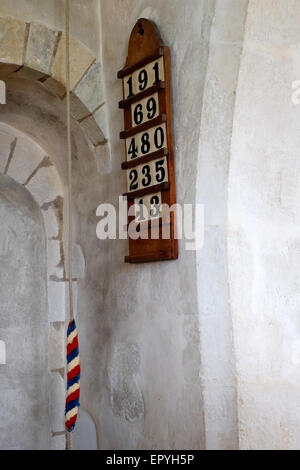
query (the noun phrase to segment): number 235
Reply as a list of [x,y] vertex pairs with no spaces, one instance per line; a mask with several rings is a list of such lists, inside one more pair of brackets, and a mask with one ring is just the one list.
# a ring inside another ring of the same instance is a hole
[[[130,182],[129,187],[129,191],[135,191],[139,189],[139,181],[141,188],[145,188],[151,186],[155,184],[159,184],[165,181],[167,177],[166,170],[166,163],[165,159],[156,161],[151,164],[147,164],[137,168],[130,170],[129,175],[129,180]],[[141,176],[139,180],[139,171]]]

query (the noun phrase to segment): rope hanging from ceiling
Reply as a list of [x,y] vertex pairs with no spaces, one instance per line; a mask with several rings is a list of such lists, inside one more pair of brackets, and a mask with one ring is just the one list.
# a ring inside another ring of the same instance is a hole
[[72,432],[78,417],[80,390],[80,363],[78,339],[78,335],[74,315],[73,295],[72,256],[72,248],[73,244],[72,237],[72,157],[71,134],[70,90],[70,0],[66,0],[65,8],[66,12],[66,92],[67,114],[67,143],[68,165],[68,263],[70,318],[67,333],[67,386],[66,407],[65,411],[67,435],[67,449],[72,450]]

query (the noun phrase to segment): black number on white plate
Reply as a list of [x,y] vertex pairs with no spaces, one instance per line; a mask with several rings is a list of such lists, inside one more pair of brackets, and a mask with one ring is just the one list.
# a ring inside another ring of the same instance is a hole
[[139,102],[132,105],[132,125],[133,127],[141,124],[155,118],[159,113],[158,93],[157,93],[152,96],[145,98]]
[[163,157],[162,159],[152,161],[146,164],[139,165],[135,168],[128,171],[128,191],[130,192],[150,187],[168,181],[167,161],[167,157]]
[[127,95],[126,98],[127,99],[133,96],[134,96],[133,89],[133,78],[134,77],[130,76],[127,81],[126,84],[128,85],[128,89],[126,94],[124,95]]
[[137,221],[142,222],[140,221],[144,221],[148,219],[148,212],[147,207],[146,207],[143,199],[140,199],[138,203],[139,209],[139,213]]
[[151,185],[152,178],[151,175],[151,166],[149,165],[146,165],[142,166],[142,173],[144,176],[144,178],[142,178],[142,185],[143,187],[147,187]]
[[151,97],[146,103],[147,112],[147,116],[148,120],[150,120],[154,118],[156,114],[157,110],[157,106],[156,101],[154,97]]
[[159,69],[159,61],[156,61],[152,68],[152,69],[154,72],[154,84],[158,82],[160,80],[159,75],[160,70]]
[[162,159],[156,160],[152,162],[153,168],[154,179],[154,183],[152,184],[158,184],[169,181],[168,180],[168,172],[167,157],[163,157]]
[[156,84],[159,80],[164,81],[164,67],[163,56],[155,61],[151,62],[141,69],[139,69],[129,76],[125,77],[123,82],[124,84],[124,98],[126,99],[130,98],[136,94],[149,88]]
[[150,137],[149,132],[146,132],[142,134],[141,141],[141,153],[144,155],[148,153],[149,153],[151,146],[150,141]]
[[165,181],[166,174],[165,163],[165,159],[161,159],[163,160],[156,161],[155,164],[155,172],[157,184]]
[[146,89],[147,88],[148,80],[148,74],[146,70],[144,69],[142,69],[139,73],[138,77],[139,87],[139,91],[142,91]]
[[153,195],[150,196],[150,218],[158,218],[160,213],[161,197],[161,193]]
[[138,224],[138,222],[142,222],[148,220],[148,209],[146,203],[146,198],[139,198],[134,200],[135,212],[135,220]]
[[156,128],[154,132],[154,145],[156,149],[160,149],[163,147],[165,139],[164,128],[160,126],[161,127]]
[[134,199],[135,209],[135,219],[137,223],[140,222],[146,221],[146,220],[159,218],[161,211],[161,207],[162,201],[161,194],[160,192],[154,194],[146,195],[142,198]]
[[164,123],[162,125],[154,127],[142,133],[139,133],[133,137],[126,139],[127,157],[127,161],[159,150],[165,146],[167,146],[166,137],[166,127]]
[[130,179],[129,191],[134,191],[138,189],[138,170],[136,169],[132,169],[129,173],[129,181]]
[[137,125],[141,124],[143,121],[143,116],[144,118],[143,111],[143,107],[142,103],[137,103],[139,104],[135,105],[133,115],[134,124]]
[[130,143],[128,150],[128,156],[130,156],[130,159],[133,159],[137,157],[138,155],[138,147],[136,146],[135,137],[132,137]]

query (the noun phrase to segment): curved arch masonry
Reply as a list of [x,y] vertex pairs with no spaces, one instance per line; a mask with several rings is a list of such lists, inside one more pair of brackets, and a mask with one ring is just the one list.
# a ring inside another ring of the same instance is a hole
[[[64,323],[68,313],[67,278],[65,252],[63,243],[63,218],[64,196],[63,188],[58,172],[48,156],[34,141],[9,126],[2,125],[0,132],[1,143],[0,156],[0,171],[10,176],[29,190],[40,206],[44,219],[47,241],[47,263],[49,318],[49,351],[51,430],[51,449],[65,449],[64,405],[65,401],[64,373],[65,369],[64,334]],[[1,40],[0,45],[0,80],[4,82],[13,77],[18,77],[38,82],[62,101],[66,100],[65,77],[65,45],[66,37],[63,31],[53,30],[42,24],[25,22],[11,17],[0,17]],[[85,45],[71,37],[70,46],[71,92],[71,115],[78,122],[84,133],[89,147],[93,153],[99,173],[106,173],[110,171],[110,156],[101,64]],[[76,244],[73,248],[74,280],[74,304],[76,310],[77,300],[77,280],[84,277],[84,259],[80,246]],[[34,143],[35,152],[31,151]],[[22,147],[22,156],[19,154]]]
[[0,104],[6,104],[6,85],[4,81],[0,80]]
[[[65,83],[65,46],[66,36],[64,32],[51,29],[40,23],[26,23],[21,20],[10,17],[0,17],[0,29],[2,33],[0,48],[0,79],[5,81],[11,77],[19,77],[37,81],[47,88],[50,92],[64,101],[66,92]],[[71,36],[70,43],[71,100],[71,115],[79,123],[85,134],[90,147],[93,152],[99,172],[108,172],[110,167],[110,154],[106,110],[104,95],[102,69],[101,65],[89,48]]]
[[[55,449],[59,448],[64,449],[65,443],[64,418],[65,388],[64,384],[65,364],[65,321],[68,315],[68,274],[66,268],[63,234],[64,221],[63,217],[64,197],[63,187],[57,170],[42,148],[33,140],[16,129],[2,123],[0,127],[0,139],[1,143],[0,156],[0,172],[9,176],[21,185],[28,189],[40,207],[43,216],[47,245],[47,268],[48,302],[49,342],[49,354],[50,390],[51,446]],[[73,248],[73,262],[75,267],[74,276],[74,303],[76,316],[77,296],[77,283],[79,279],[84,277],[84,258],[80,246],[75,244]]]

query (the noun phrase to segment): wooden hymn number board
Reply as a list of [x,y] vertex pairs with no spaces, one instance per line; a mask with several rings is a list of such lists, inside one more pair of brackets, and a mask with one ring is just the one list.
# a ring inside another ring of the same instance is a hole
[[[124,110],[124,118],[125,130],[120,133],[120,138],[124,139],[126,159],[122,164],[122,169],[126,171],[128,208],[134,205],[133,215],[128,216],[129,238],[129,256],[124,257],[126,262],[133,263],[178,259],[178,243],[174,236],[176,215],[174,210],[163,216],[163,205],[173,206],[176,202],[172,124],[172,113],[170,75],[170,56],[168,47],[164,46],[156,26],[150,21],[146,19],[139,19],[133,29],[129,41],[127,61],[124,68],[118,72],[118,78],[123,79],[123,98],[118,107]],[[147,231],[148,237],[130,238],[130,226],[135,223],[135,231]],[[169,224],[169,236],[163,236],[163,227]],[[151,227],[156,229],[156,236],[151,238]]]

